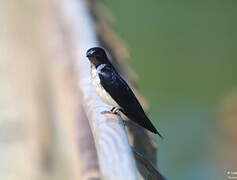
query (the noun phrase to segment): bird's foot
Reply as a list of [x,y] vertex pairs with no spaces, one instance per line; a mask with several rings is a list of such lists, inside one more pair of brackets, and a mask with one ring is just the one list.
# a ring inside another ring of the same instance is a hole
[[117,107],[113,107],[110,111],[102,111],[101,114],[110,114],[119,115],[120,110],[121,109]]
[[110,111],[114,113],[115,114],[120,114],[118,113],[122,110],[121,109],[117,107],[113,107]]

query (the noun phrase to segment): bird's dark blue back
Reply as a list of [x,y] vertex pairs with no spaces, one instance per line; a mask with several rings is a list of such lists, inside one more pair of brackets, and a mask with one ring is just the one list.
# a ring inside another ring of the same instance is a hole
[[132,91],[129,87],[128,85],[116,71],[112,65],[107,65],[100,69],[98,73],[99,73],[100,82],[103,87],[110,95],[122,109],[122,111],[130,120],[134,121],[140,125],[141,126],[155,133],[159,134],[155,127],[152,124],[146,115],[142,107]]

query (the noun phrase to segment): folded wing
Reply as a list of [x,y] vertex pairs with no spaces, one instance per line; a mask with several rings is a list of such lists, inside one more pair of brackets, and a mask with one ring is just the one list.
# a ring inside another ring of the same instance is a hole
[[104,67],[98,72],[99,74],[100,82],[103,87],[117,103],[122,109],[122,112],[131,120],[135,122],[141,126],[161,136],[146,115],[142,107],[132,91],[129,87],[128,85],[122,78],[114,69],[112,66],[108,65]]

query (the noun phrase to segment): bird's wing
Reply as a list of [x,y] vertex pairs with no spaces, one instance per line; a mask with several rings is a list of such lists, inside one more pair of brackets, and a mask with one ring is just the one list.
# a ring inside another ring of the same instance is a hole
[[152,124],[146,115],[142,107],[135,96],[131,89],[130,89],[128,85],[122,78],[114,69],[114,68],[110,66],[106,66],[104,67],[98,71],[100,82],[103,87],[110,95],[122,109],[122,112],[130,119],[134,121],[140,125],[141,126],[155,133],[159,134],[155,127]]

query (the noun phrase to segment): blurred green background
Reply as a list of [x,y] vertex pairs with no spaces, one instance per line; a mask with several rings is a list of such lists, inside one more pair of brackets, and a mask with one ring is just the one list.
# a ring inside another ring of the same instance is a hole
[[[227,178],[226,171],[237,171],[237,166],[233,166],[236,162],[231,163],[225,155],[228,154],[230,149],[237,153],[234,139],[229,141],[228,137],[234,134],[228,134],[228,126],[224,126],[225,119],[220,114],[221,109],[223,102],[235,93],[237,72],[237,0],[217,1],[174,1],[152,0],[126,0],[114,1],[104,0],[106,5],[116,18],[115,29],[126,43],[131,55],[130,63],[133,68],[139,74],[139,87],[141,92],[149,101],[151,105],[150,116],[158,128],[165,138],[164,140],[157,138],[159,146],[158,162],[160,170],[167,179],[183,180],[190,179],[210,179],[221,180]],[[227,127],[227,131],[221,129]]]

